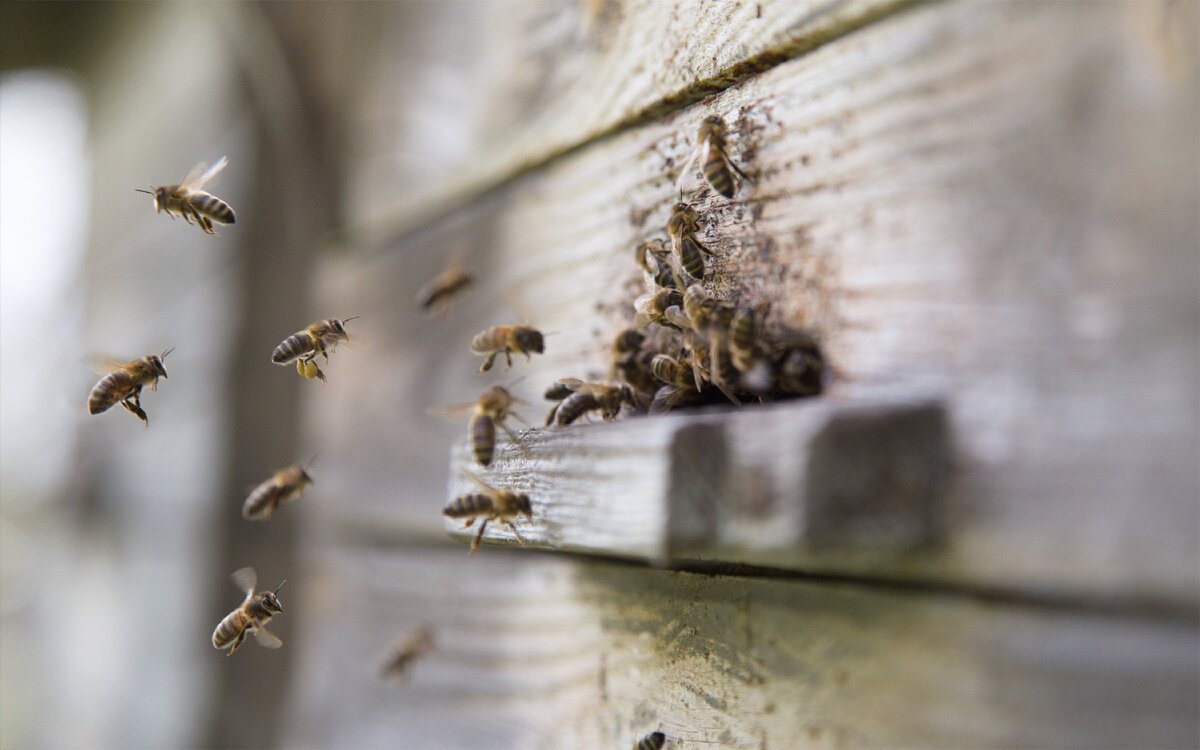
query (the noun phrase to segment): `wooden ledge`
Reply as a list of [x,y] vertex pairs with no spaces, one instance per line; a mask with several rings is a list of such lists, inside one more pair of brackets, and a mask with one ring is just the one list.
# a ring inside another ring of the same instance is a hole
[[[951,464],[947,421],[941,405],[929,399],[886,399],[863,401],[819,399],[759,407],[629,419],[618,422],[524,431],[518,445],[505,441],[487,471],[475,464],[466,445],[453,449],[450,498],[473,490],[468,471],[493,485],[529,492],[536,520],[517,522],[525,541],[540,547],[639,559],[663,566],[679,559],[802,568],[819,559],[854,561],[854,567],[887,563],[942,542],[945,528],[944,500]],[[516,543],[509,531],[490,525],[484,540]],[[472,532],[448,520],[450,534],[468,539]]]

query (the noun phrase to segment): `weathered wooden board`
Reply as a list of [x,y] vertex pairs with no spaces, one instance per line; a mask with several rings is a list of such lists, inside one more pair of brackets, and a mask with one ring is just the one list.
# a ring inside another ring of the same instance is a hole
[[[612,424],[525,432],[516,443],[507,442],[488,471],[477,465],[466,445],[455,451],[450,495],[479,491],[470,477],[487,476],[490,483],[530,493],[536,522],[520,524],[524,541],[557,549],[628,556],[662,565],[687,559],[798,568],[912,575],[912,555],[944,543],[945,497],[950,481],[951,448],[941,407],[910,398],[855,403],[824,399],[743,410],[739,413],[635,419]],[[462,531],[460,522],[446,520],[447,530],[470,538],[479,526]],[[514,538],[507,529],[491,524],[488,538]]]
[[[728,299],[771,301],[771,324],[806,327],[818,334],[837,374],[832,394],[852,400],[895,388],[925,392],[945,404],[956,452],[943,551],[916,571],[940,579],[1037,590],[1169,600],[1195,609],[1198,592],[1200,404],[1200,280],[1197,276],[1197,65],[1195,24],[1163,23],[1158,5],[943,4],[901,14],[729,89],[704,105],[601,141],[517,181],[401,242],[386,256],[330,258],[318,280],[319,314],[359,314],[372,349],[336,355],[328,388],[311,383],[310,432],[325,441],[324,472],[310,506],[321,522],[374,534],[437,534],[446,493],[446,446],[465,437],[466,422],[442,426],[422,413],[427,406],[471,400],[497,376],[479,377],[465,343],[486,325],[517,320],[511,301],[551,336],[546,354],[517,364],[512,375],[529,376],[516,390],[532,401],[556,377],[604,374],[604,343],[631,314],[630,301],[645,287],[629,256],[637,241],[660,234],[675,193],[674,174],[700,117],[718,111],[735,127],[730,149],[756,181],[735,201],[703,197],[704,240],[718,252],[709,288]],[[430,322],[415,315],[411,295],[457,249],[485,281],[443,320]],[[1187,18],[1194,5],[1170,11]]]
[[370,74],[354,96],[355,137],[349,155],[346,243],[356,246],[376,243],[461,203],[522,171],[594,139],[699,100],[738,81],[912,5],[911,0],[768,0],[712,3],[701,0],[583,0],[579,2],[501,2],[409,3],[364,8],[355,15],[372,17]]
[[[487,548],[470,560],[462,549],[409,548],[317,550],[307,571],[297,574],[288,612],[300,631],[285,647],[301,651],[294,677],[284,745],[449,748],[625,748],[641,735],[660,728],[679,739],[670,748],[935,747],[1191,747],[1196,745],[1200,674],[1196,623],[1117,617],[878,589],[693,574]],[[382,680],[377,672],[392,645],[423,624],[431,627],[435,650],[415,663],[405,680]]]

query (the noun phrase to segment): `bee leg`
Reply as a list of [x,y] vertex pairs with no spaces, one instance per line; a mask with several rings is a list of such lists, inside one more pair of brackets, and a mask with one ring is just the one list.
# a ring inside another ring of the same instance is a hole
[[480,544],[481,539],[488,524],[490,519],[485,519],[480,526],[477,533],[473,539],[469,553],[469,557],[473,555],[477,550]]
[[525,545],[526,543],[522,536],[520,534],[515,525],[511,522],[507,522],[506,524],[521,545]]
[[247,630],[243,629],[239,634],[232,644],[226,656],[232,656],[244,641],[246,637]]
[[479,372],[483,373],[491,369],[498,352],[494,351],[487,355],[480,368]]
[[511,369],[512,363],[511,354],[509,350],[505,348],[504,353],[506,364],[506,370]]

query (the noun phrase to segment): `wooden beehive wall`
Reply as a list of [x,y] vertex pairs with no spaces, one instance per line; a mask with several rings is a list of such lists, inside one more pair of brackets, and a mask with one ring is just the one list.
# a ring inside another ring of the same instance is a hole
[[[1200,708],[1200,476],[1200,308],[1197,6],[1185,3],[634,2],[402,4],[380,12],[377,47],[356,92],[346,156],[344,229],[328,237],[312,286],[312,317],[351,316],[367,347],[335,355],[326,386],[306,383],[305,438],[322,449],[316,488],[293,511],[302,525],[285,741],[293,746],[424,747],[623,747],[661,726],[675,747],[1004,746],[1196,746]],[[631,300],[644,288],[631,249],[662,231],[698,121],[714,112],[731,126],[730,152],[754,179],[730,202],[689,183],[716,258],[710,288],[725,299],[771,302],[771,325],[805,328],[818,336],[835,374],[828,394],[814,400],[529,433],[520,447],[504,444],[486,479],[531,491],[536,509],[524,550],[496,529],[473,560],[443,524],[439,508],[466,485],[465,425],[427,416],[428,407],[471,401],[487,385],[520,377],[525,416],[540,422],[541,390],[560,376],[601,377],[610,336],[632,317]],[[545,354],[484,377],[465,345],[479,329],[522,318],[551,333]],[[419,316],[412,296],[457,253],[482,279],[442,320]],[[381,680],[376,670],[390,645],[423,624],[436,644],[405,680]]]

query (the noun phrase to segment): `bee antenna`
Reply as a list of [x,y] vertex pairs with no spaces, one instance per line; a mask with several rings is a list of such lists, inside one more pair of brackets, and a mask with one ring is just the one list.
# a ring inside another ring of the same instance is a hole
[[135,192],[140,192],[152,195],[154,195],[153,191],[140,189],[135,189]]
[[344,324],[352,320],[360,318],[361,316],[356,315],[356,316],[349,317],[342,320],[341,322]]
[[286,583],[287,581],[285,578],[278,587],[274,590],[273,594],[278,594],[278,593]]
[[174,351],[175,347],[171,347],[163,352],[160,356],[160,360],[165,359],[170,353]]
[[312,456],[306,463],[305,466],[306,469],[311,468],[315,462],[316,458],[320,455],[320,451],[316,451]]

